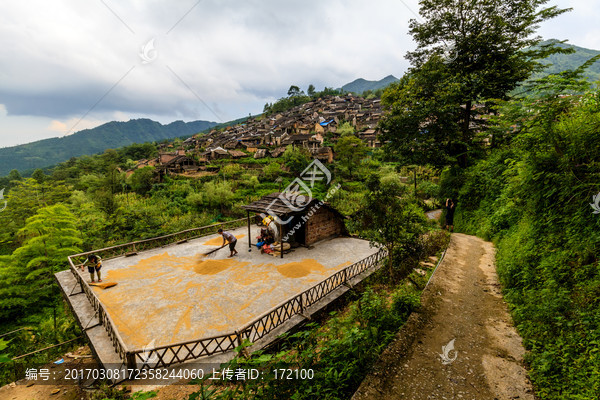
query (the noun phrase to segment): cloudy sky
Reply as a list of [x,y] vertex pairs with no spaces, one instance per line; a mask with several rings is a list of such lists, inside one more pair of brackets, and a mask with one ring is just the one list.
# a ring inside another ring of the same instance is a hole
[[[0,16],[0,148],[68,134],[113,120],[126,121],[133,118],[151,118],[162,122],[204,120],[223,122],[262,111],[263,105],[285,95],[290,85],[295,84],[304,89],[312,82],[317,88],[338,87],[359,77],[376,81],[390,74],[400,77],[409,65],[403,55],[415,47],[408,33],[408,21],[418,9],[418,0],[293,0],[289,1],[261,0],[123,0],[3,0]],[[573,12],[546,23],[538,32],[545,38],[567,39],[578,46],[600,49],[600,3],[587,0],[551,0],[550,4],[574,8]]]

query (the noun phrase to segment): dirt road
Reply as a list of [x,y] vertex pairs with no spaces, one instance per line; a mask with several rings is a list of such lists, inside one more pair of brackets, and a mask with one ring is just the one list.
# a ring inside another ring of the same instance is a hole
[[421,311],[413,314],[396,339],[383,353],[374,373],[367,377],[354,396],[353,400],[396,399],[455,399],[494,400],[517,399],[534,400],[533,392],[523,365],[524,350],[501,295],[494,263],[494,248],[492,244],[472,236],[453,234],[448,250],[433,279],[423,295]]

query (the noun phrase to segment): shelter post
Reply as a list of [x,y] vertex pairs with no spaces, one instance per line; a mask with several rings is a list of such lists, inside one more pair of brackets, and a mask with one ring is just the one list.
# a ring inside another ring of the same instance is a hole
[[249,250],[250,252],[252,247],[251,238],[251,227],[250,216],[250,212],[251,211],[247,210],[247,218],[248,232],[248,236]]

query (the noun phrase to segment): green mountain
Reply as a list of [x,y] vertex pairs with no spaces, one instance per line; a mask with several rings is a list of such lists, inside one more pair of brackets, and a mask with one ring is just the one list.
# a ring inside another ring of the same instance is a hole
[[151,142],[191,135],[206,130],[218,124],[214,122],[204,121],[195,121],[186,123],[182,121],[176,121],[166,125],[149,119],[138,119],[125,122],[110,122],[92,129],[86,129],[65,137],[46,139],[26,144],[0,149],[0,175],[6,175],[10,170],[15,169],[22,171],[50,166],[67,160],[72,157],[95,154],[111,148],[115,149],[135,143]]
[[[599,54],[600,54],[600,51],[579,47],[574,45],[557,43],[557,46],[567,49],[572,49],[575,51],[570,54],[554,54],[541,62],[549,66],[541,73],[536,76],[541,76],[553,73],[558,73],[567,70],[574,70],[591,58]],[[600,80],[600,61],[592,65],[584,74],[587,78],[594,82]],[[546,44],[550,42],[556,42],[556,40],[552,40],[541,43]]]
[[398,81],[398,79],[392,75],[389,75],[384,78],[378,81],[370,81],[360,78],[352,82],[345,84],[341,89],[346,92],[351,92],[355,93],[360,94],[368,90],[374,91],[378,89],[387,87],[391,83]]

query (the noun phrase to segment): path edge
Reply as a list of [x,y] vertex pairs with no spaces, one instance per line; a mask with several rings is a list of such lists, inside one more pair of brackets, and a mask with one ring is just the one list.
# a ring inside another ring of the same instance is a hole
[[[435,290],[434,292],[435,285],[428,285],[432,282],[436,272],[444,260],[453,237],[451,237],[436,266],[423,290],[421,297],[421,304],[419,308],[412,313],[396,334],[391,343],[387,345],[383,352],[378,356],[378,360],[369,372],[351,398],[351,400],[363,400],[372,399],[383,393],[382,388],[387,386],[389,380],[394,377],[397,366],[409,353],[416,338],[426,323],[431,317],[431,305],[437,300]],[[394,357],[385,357],[390,353],[396,354]]]

